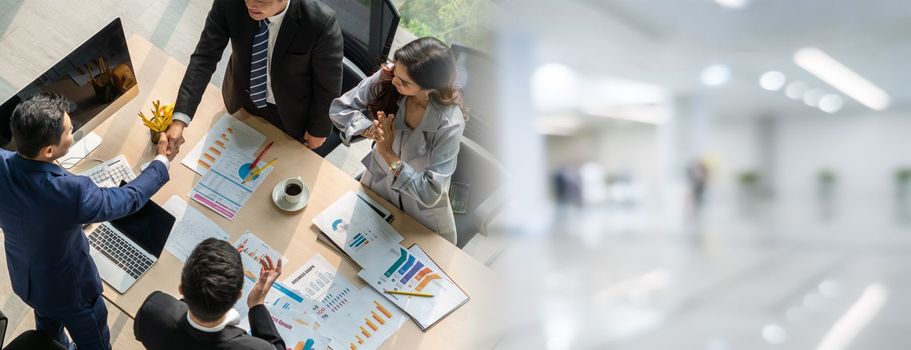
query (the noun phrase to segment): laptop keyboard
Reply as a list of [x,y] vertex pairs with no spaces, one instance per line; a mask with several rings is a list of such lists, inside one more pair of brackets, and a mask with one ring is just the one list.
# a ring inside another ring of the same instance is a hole
[[143,252],[136,248],[128,242],[120,235],[111,230],[107,225],[99,225],[88,237],[90,245],[104,255],[126,272],[137,279],[152,265],[153,261],[147,257]]

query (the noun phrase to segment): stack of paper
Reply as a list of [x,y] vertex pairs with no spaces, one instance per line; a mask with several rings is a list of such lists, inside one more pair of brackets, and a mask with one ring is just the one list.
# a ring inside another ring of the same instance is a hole
[[[275,282],[263,302],[269,310],[274,322],[288,349],[323,350],[330,346],[334,349],[376,349],[395,333],[407,319],[395,306],[370,288],[356,288],[345,278],[336,274],[336,269],[317,253],[307,261],[304,265],[281,282]],[[288,260],[253,233],[248,231],[233,244],[240,252],[245,278],[241,297],[234,307],[242,317],[239,326],[249,332],[247,297],[258,279],[261,267],[259,260],[268,255],[273,261]]]
[[[361,278],[408,314],[424,331],[468,301],[468,295],[455,284],[426,254],[419,246],[414,245],[409,249],[400,248],[400,256],[392,260],[378,261],[373,262],[358,273]],[[433,295],[433,297],[423,297],[383,293],[387,291],[394,291],[413,292]]]
[[352,192],[348,192],[313,219],[314,224],[321,230],[338,249],[351,258],[362,267],[369,262],[398,256],[399,244],[404,238],[382,218],[377,213],[371,205]]
[[[469,297],[416,245],[407,250],[400,245],[404,238],[368,205],[350,191],[317,216],[313,222],[329,239],[336,247],[349,256],[363,269],[358,275],[377,291],[381,295],[405,311],[424,331],[468,301]],[[406,296],[385,293],[388,291],[414,292],[433,295],[433,297]]]

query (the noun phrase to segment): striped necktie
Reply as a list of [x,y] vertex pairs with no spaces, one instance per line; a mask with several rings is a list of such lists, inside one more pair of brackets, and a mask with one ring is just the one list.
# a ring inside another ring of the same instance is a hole
[[264,108],[267,104],[266,98],[267,86],[267,74],[268,46],[269,32],[268,27],[269,23],[269,19],[264,19],[259,22],[259,29],[253,40],[250,81],[250,97],[254,105],[258,108]]

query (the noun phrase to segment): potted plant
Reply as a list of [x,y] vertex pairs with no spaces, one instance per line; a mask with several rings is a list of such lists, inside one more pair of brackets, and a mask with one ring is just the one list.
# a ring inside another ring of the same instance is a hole
[[740,194],[738,198],[739,207],[742,214],[749,216],[754,215],[758,209],[760,194],[760,176],[758,172],[754,170],[747,170],[737,174],[737,183],[739,184]]
[[835,184],[837,179],[834,173],[831,170],[825,169],[820,171],[817,175],[817,180],[818,184],[819,194],[821,198],[828,198],[832,196],[834,189]]
[[895,175],[896,185],[896,193],[899,198],[908,198],[911,194],[911,168],[904,168],[896,171]]
[[836,216],[836,212],[835,189],[837,181],[837,178],[833,171],[829,169],[822,169],[817,174],[817,198],[820,218],[826,220],[830,220]]
[[140,111],[138,115],[146,126],[149,128],[152,142],[157,144],[160,138],[161,133],[167,130],[172,121],[174,103],[172,103],[162,106],[159,100],[153,101],[153,108],[151,109],[152,117],[148,118]]

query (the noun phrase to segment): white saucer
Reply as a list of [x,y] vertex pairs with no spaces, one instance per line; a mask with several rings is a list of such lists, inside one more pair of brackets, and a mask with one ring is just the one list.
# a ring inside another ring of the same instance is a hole
[[272,199],[276,206],[285,211],[292,212],[298,211],[304,208],[309,203],[310,195],[309,187],[305,184],[303,186],[301,200],[297,203],[290,203],[283,198],[283,191],[289,179],[285,179],[276,184],[272,192]]

